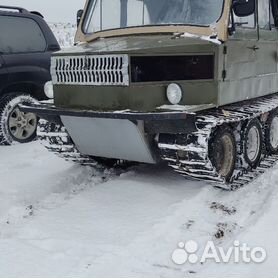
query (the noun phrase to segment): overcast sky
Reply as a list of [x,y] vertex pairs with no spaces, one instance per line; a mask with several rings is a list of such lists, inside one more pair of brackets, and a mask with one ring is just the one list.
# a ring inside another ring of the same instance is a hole
[[19,6],[25,8],[29,10],[36,10],[41,12],[44,16],[47,21],[52,22],[63,22],[68,23],[66,22],[76,23],[76,13],[78,9],[83,9],[85,4],[86,0],[0,0],[0,5]]

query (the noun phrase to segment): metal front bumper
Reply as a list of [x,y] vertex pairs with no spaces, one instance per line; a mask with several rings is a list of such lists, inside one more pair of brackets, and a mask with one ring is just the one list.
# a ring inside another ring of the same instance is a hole
[[60,119],[62,116],[66,116],[86,118],[120,119],[124,120],[128,120],[133,122],[140,121],[144,122],[145,128],[146,133],[168,133],[172,134],[181,133],[189,133],[196,131],[196,127],[195,122],[196,116],[194,112],[181,111],[167,112],[142,112],[120,111],[108,112],[87,110],[83,110],[60,108],[57,107],[52,104],[46,104],[42,103],[40,104],[36,104],[20,105],[20,109],[24,112],[29,112],[37,114],[41,118],[58,123],[61,123]]
[[187,133],[195,130],[195,115],[191,113],[179,112],[166,112],[142,113],[129,112],[125,111],[121,112],[104,112],[77,110],[56,108],[55,106],[47,104],[33,104],[29,105],[21,105],[20,109],[25,112],[35,113],[40,117],[55,123],[64,125],[76,146],[79,151],[83,154],[100,157],[120,159],[154,164],[161,160],[158,152],[157,143],[155,139],[157,134],[166,133]]

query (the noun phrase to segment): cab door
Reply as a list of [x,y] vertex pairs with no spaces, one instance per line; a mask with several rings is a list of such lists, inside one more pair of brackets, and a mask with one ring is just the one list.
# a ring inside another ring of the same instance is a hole
[[253,79],[256,75],[257,54],[256,56],[258,45],[258,38],[259,40],[257,25],[257,17],[255,13],[245,17],[237,17],[234,13],[231,20],[234,24],[235,32],[231,35],[226,43],[225,42],[226,50],[224,56],[225,70],[224,81],[221,85],[221,93],[218,101],[219,105],[223,105],[237,102],[245,100],[251,97],[255,97],[257,96],[253,89]]

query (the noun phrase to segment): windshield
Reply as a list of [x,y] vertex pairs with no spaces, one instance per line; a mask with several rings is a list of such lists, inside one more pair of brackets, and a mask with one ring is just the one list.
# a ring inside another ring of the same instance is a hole
[[221,16],[224,0],[91,0],[85,21],[84,29],[85,33],[92,33],[106,30],[139,26],[162,25],[198,25],[205,26],[215,23]]

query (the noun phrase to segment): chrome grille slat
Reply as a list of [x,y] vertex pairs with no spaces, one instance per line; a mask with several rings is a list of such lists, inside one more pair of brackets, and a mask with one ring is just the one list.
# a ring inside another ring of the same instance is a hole
[[128,66],[129,62],[128,55],[82,55],[80,56],[69,56],[51,57],[51,71],[52,79],[54,84],[69,85],[93,85],[98,86],[102,85],[129,86],[129,79]]

